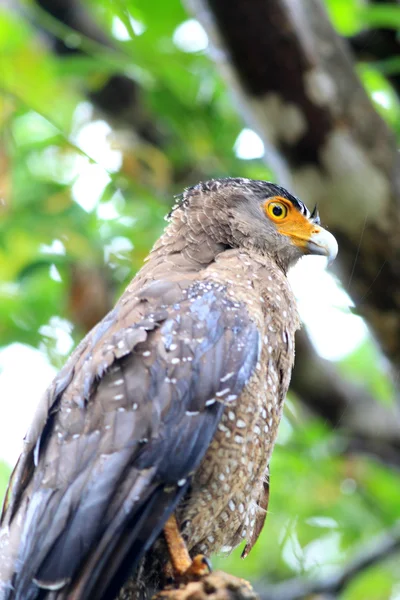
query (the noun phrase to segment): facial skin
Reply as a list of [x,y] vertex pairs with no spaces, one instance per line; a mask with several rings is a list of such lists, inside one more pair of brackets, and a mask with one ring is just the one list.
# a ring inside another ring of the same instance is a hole
[[320,226],[319,217],[316,210],[314,215],[307,216],[295,208],[293,204],[287,199],[280,196],[276,196],[268,199],[263,206],[266,215],[275,225],[279,233],[289,237],[294,245],[301,249],[304,254],[313,254],[327,256],[329,264],[333,261],[337,255],[338,247],[335,237]]

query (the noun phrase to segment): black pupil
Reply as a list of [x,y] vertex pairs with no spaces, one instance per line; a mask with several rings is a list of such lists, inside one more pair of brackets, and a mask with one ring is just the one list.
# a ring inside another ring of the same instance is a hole
[[283,210],[281,206],[277,205],[275,205],[272,210],[274,216],[278,217],[282,216],[283,212]]

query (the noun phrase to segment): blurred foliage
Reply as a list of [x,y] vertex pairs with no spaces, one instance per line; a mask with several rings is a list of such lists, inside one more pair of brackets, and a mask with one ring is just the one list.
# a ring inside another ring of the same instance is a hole
[[[202,37],[178,0],[118,0],[92,0],[85,3],[93,19],[113,42],[109,49],[72,31],[40,10],[32,0],[20,5],[21,14],[0,7],[0,51],[2,56],[0,125],[3,143],[0,149],[0,345],[4,347],[16,341],[41,349],[52,363],[59,367],[72,346],[58,343],[61,334],[67,332],[76,344],[86,329],[79,310],[88,292],[76,270],[86,269],[83,281],[94,281],[95,295],[100,300],[99,313],[108,306],[108,295],[115,299],[140,265],[164,225],[163,217],[182,188],[202,179],[232,175],[257,178],[274,177],[259,159],[241,159],[237,154],[237,140],[244,126],[207,53],[201,49]],[[381,464],[373,457],[343,455],[344,435],[312,417],[294,399],[288,403],[272,465],[270,510],[262,537],[247,560],[241,563],[238,550],[229,559],[216,558],[216,565],[240,575],[277,581],[300,574],[319,578],[344,564],[374,535],[391,526],[399,517],[400,473]],[[115,117],[109,119],[88,101],[89,94],[100,90],[110,76],[117,73],[130,78],[137,86],[136,120],[152,124],[151,140]],[[333,23],[342,35],[351,35],[366,26],[399,27],[400,9],[392,5],[368,6],[355,0],[326,0]],[[371,342],[367,342],[339,364],[344,376],[363,383],[380,401],[392,401],[393,394],[384,369]],[[363,63],[356,68],[375,105],[400,139],[400,107],[398,97],[387,80],[384,65]],[[346,600],[395,598],[395,584],[400,581],[400,562],[389,561],[360,575],[342,594]],[[80,51],[57,57],[46,37],[46,31],[63,39],[67,45]],[[0,495],[4,491],[7,466],[0,464]],[[392,61],[390,68],[400,70],[400,64]]]
[[338,362],[338,370],[344,377],[363,385],[370,391],[375,398],[381,402],[390,404],[392,403],[396,393],[394,382],[390,374],[390,370],[386,360],[381,356],[377,347],[370,340],[366,340],[357,347],[354,351],[350,353],[343,359]]
[[0,496],[2,499],[5,492],[8,479],[10,474],[10,470],[8,465],[2,461],[0,461]]

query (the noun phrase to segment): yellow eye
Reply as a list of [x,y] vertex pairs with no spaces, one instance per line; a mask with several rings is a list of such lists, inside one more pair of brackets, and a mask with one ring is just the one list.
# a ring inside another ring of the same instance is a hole
[[280,221],[284,219],[287,215],[288,213],[288,209],[286,205],[284,203],[280,202],[273,201],[268,204],[267,209],[268,214],[273,220]]

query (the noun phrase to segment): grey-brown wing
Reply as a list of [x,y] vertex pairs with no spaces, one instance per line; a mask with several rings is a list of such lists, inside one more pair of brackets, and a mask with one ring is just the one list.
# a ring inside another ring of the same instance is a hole
[[[236,400],[254,369],[259,355],[259,334],[244,305],[228,299],[222,286],[209,282],[201,282],[184,289],[172,305],[155,306],[150,293],[141,299],[141,319],[132,324],[128,314],[124,320],[129,326],[114,332],[106,328],[90,351],[84,350],[71,380],[53,408],[36,446],[36,468],[31,464],[18,484],[25,491],[13,490],[12,518],[4,517],[11,527],[14,521],[23,519],[16,564],[9,591],[5,592],[5,599],[28,600],[45,597],[52,590],[53,598],[111,598],[115,590],[160,533],[165,522],[187,489],[191,476],[207,450],[221,416],[224,404]],[[96,357],[95,369],[88,366]]]
[[171,306],[152,311],[152,301],[142,297],[140,320],[133,324],[128,315],[120,318],[127,327],[114,331],[115,313],[100,326],[95,336],[78,355],[72,374],[63,373],[55,388],[64,386],[35,445],[36,467],[28,461],[11,494],[13,500],[3,520],[11,527],[21,518],[23,522],[19,543],[17,563],[9,591],[5,592],[4,598],[32,599],[46,596],[47,591],[58,589],[57,597],[106,598],[123,578],[127,565],[132,567],[159,534],[166,520],[185,491],[192,473],[200,462],[213,436],[225,402],[233,401],[239,395],[255,366],[258,356],[259,336],[243,305],[227,300],[223,287],[210,283],[198,283],[180,293],[180,300]]

